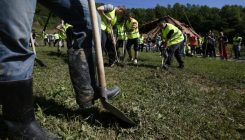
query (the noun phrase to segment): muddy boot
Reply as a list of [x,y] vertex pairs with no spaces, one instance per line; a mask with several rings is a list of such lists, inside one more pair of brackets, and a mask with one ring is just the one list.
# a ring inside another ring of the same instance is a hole
[[[117,86],[115,86],[111,88],[106,88],[105,90],[105,94],[107,95],[105,95],[107,99],[110,99],[116,96],[120,93],[120,88]],[[95,100],[101,97],[100,93],[102,89],[97,86],[94,88],[95,94],[94,100]]]
[[6,128],[4,134],[5,139],[17,140],[21,139],[30,140],[34,139],[37,140],[51,140],[58,139],[52,134],[45,132],[40,126],[37,122],[34,116],[34,112],[32,90],[32,81],[31,79],[29,80],[18,81],[6,82],[0,82],[0,85],[2,101],[3,109],[2,107],[3,117],[3,121]]
[[93,105],[92,101],[94,97],[94,91],[91,82],[91,78],[89,66],[88,64],[89,58],[91,58],[92,53],[83,49],[74,49],[72,48],[68,50],[68,60],[70,76],[75,93],[76,97],[76,101],[80,108],[89,108]]
[[[70,76],[71,80],[75,91],[77,104],[78,104],[81,109],[88,108],[92,107],[94,100],[100,98],[100,88],[98,88],[97,84],[95,68],[93,58],[92,48],[76,49],[72,48],[68,50],[68,57]],[[106,93],[109,98],[116,96],[119,92],[120,91],[118,87],[114,88],[105,90],[107,91]]]

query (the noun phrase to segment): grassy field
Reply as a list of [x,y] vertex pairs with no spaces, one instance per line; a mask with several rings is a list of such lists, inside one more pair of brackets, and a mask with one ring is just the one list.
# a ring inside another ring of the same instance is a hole
[[124,66],[116,66],[112,68],[106,68],[106,75],[108,86],[119,85],[122,90],[121,94],[112,100],[111,103],[123,111],[137,123],[137,127],[128,127],[119,121],[104,110],[99,102],[96,102],[95,107],[89,110],[83,112],[79,111],[75,101],[74,94],[69,77],[66,54],[66,50],[64,48],[61,55],[57,55],[54,47],[41,47],[37,48],[38,58],[45,62],[48,66],[48,68],[36,66],[34,70],[34,89],[37,104],[36,117],[40,121],[41,125],[59,136],[60,138],[68,140],[81,139],[96,139],[109,140],[113,139],[126,140],[134,139],[138,140],[173,139],[245,139],[245,63],[232,61],[230,62],[207,58],[185,58],[186,69],[182,70],[177,69],[176,61],[169,71],[164,71],[159,68],[161,61],[158,53],[141,53],[138,66],[128,64]]

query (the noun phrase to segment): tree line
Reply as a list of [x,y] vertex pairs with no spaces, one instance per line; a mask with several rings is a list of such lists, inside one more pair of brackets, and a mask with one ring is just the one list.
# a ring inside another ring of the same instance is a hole
[[[237,5],[226,5],[221,8],[217,8],[205,6],[195,5],[188,4],[184,5],[177,3],[173,5],[162,6],[160,5],[156,5],[155,8],[150,8],[146,9],[142,8],[137,8],[127,9],[135,15],[135,17],[138,21],[140,26],[155,19],[169,15],[170,16],[194,28],[197,33],[204,36],[209,30],[211,30],[217,33],[223,31],[228,37],[231,42],[232,37],[237,33],[241,33],[241,36],[245,37],[245,7]],[[40,5],[37,6],[35,19],[34,19],[37,24],[38,22],[40,26],[44,26],[44,24],[47,18],[49,11]],[[48,27],[52,28],[60,22],[60,19],[54,15],[50,18],[50,23]],[[96,5],[102,5],[101,4]]]
[[184,5],[177,3],[173,5],[162,6],[160,5],[156,5],[155,8],[147,8],[149,9],[137,8],[129,9],[135,16],[135,17],[138,21],[140,26],[155,19],[169,15],[170,16],[180,21],[185,23],[190,26],[193,27],[196,32],[204,36],[210,29],[218,34],[218,32],[223,31],[228,37],[231,42],[233,36],[238,32],[241,36],[245,36],[245,7],[237,5],[226,5],[221,8],[215,8],[206,6],[192,5],[190,4]]

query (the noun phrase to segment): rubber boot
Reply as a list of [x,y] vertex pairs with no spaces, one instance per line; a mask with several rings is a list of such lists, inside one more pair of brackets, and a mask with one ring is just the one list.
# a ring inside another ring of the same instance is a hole
[[21,139],[30,140],[34,139],[37,140],[54,140],[58,139],[52,134],[45,132],[40,126],[37,122],[34,116],[33,98],[32,83],[32,79],[28,79],[30,80],[17,81],[5,82],[0,82],[0,85],[2,101],[3,109],[2,107],[4,125],[6,126],[6,131],[4,136],[6,139],[17,140]]
[[[97,83],[95,69],[94,60],[93,62],[94,56],[93,58],[92,48],[76,49],[72,48],[68,50],[68,60],[69,66],[70,76],[75,93],[76,97],[76,101],[77,103],[81,109],[88,108],[92,107],[94,100],[95,100],[101,97],[100,94],[100,89]],[[115,96],[119,93],[120,89],[117,87],[109,89],[106,89],[106,94],[108,98],[108,99]]]

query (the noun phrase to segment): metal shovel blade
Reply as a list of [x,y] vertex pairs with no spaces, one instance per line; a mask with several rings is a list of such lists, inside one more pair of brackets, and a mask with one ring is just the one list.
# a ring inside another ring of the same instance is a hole
[[102,104],[104,108],[110,112],[115,116],[121,120],[133,126],[137,124],[129,118],[122,112],[118,109],[105,100],[105,98],[102,98],[100,99]]

